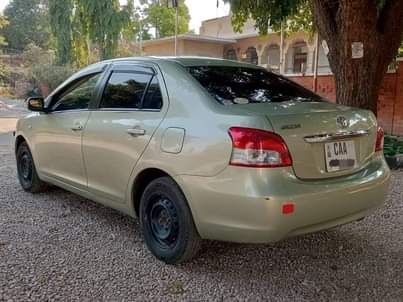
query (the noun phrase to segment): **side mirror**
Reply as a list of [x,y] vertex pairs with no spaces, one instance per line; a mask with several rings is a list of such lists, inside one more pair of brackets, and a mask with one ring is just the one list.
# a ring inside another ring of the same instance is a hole
[[27,99],[27,106],[30,111],[39,112],[45,112],[44,102],[44,98],[42,97],[31,97]]

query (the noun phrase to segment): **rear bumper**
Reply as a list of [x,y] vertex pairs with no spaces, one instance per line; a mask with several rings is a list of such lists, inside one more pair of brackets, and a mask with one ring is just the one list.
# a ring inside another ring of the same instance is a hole
[[[214,177],[178,176],[176,180],[184,191],[189,203],[198,231],[202,238],[216,240],[239,242],[257,243],[274,242],[290,236],[318,231],[357,220],[370,214],[385,201],[387,193],[390,175],[389,168],[381,155],[375,155],[372,161],[362,170],[350,176],[323,180],[305,181],[296,178],[292,170],[288,168],[270,169],[253,169],[230,166],[218,175]],[[282,214],[282,205],[290,201],[296,204],[294,213],[286,215]]]

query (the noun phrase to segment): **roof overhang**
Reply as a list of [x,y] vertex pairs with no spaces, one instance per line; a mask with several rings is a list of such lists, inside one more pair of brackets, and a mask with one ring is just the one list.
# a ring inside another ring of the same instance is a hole
[[[178,41],[182,40],[195,41],[206,43],[223,44],[233,44],[237,42],[235,39],[221,38],[211,36],[207,36],[194,34],[180,34],[182,35],[178,35]],[[163,44],[168,42],[172,42],[176,39],[173,35],[168,37],[161,38],[159,39],[147,40],[143,41],[143,45],[145,46],[150,45],[154,45]]]

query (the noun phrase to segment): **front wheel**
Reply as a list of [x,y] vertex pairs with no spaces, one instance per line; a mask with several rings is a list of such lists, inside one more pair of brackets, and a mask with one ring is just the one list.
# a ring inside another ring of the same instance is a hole
[[26,142],[22,142],[19,146],[16,153],[17,168],[18,178],[21,185],[24,190],[31,193],[37,193],[45,191],[49,187],[46,183],[40,180],[37,174],[32,155],[30,150]]
[[191,213],[186,200],[178,185],[169,177],[161,177],[151,182],[146,188],[142,196],[140,206],[140,222],[142,226],[145,241],[148,248],[158,259],[163,261],[168,264],[175,264],[183,262],[190,259],[196,255],[200,248],[201,244],[201,239],[195,227]]

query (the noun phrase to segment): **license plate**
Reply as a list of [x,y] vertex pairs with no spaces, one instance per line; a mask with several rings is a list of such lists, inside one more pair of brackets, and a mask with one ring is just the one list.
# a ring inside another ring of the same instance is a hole
[[354,141],[337,141],[325,144],[325,149],[326,167],[328,172],[333,172],[348,169],[354,168],[357,162],[356,159],[355,145]]

